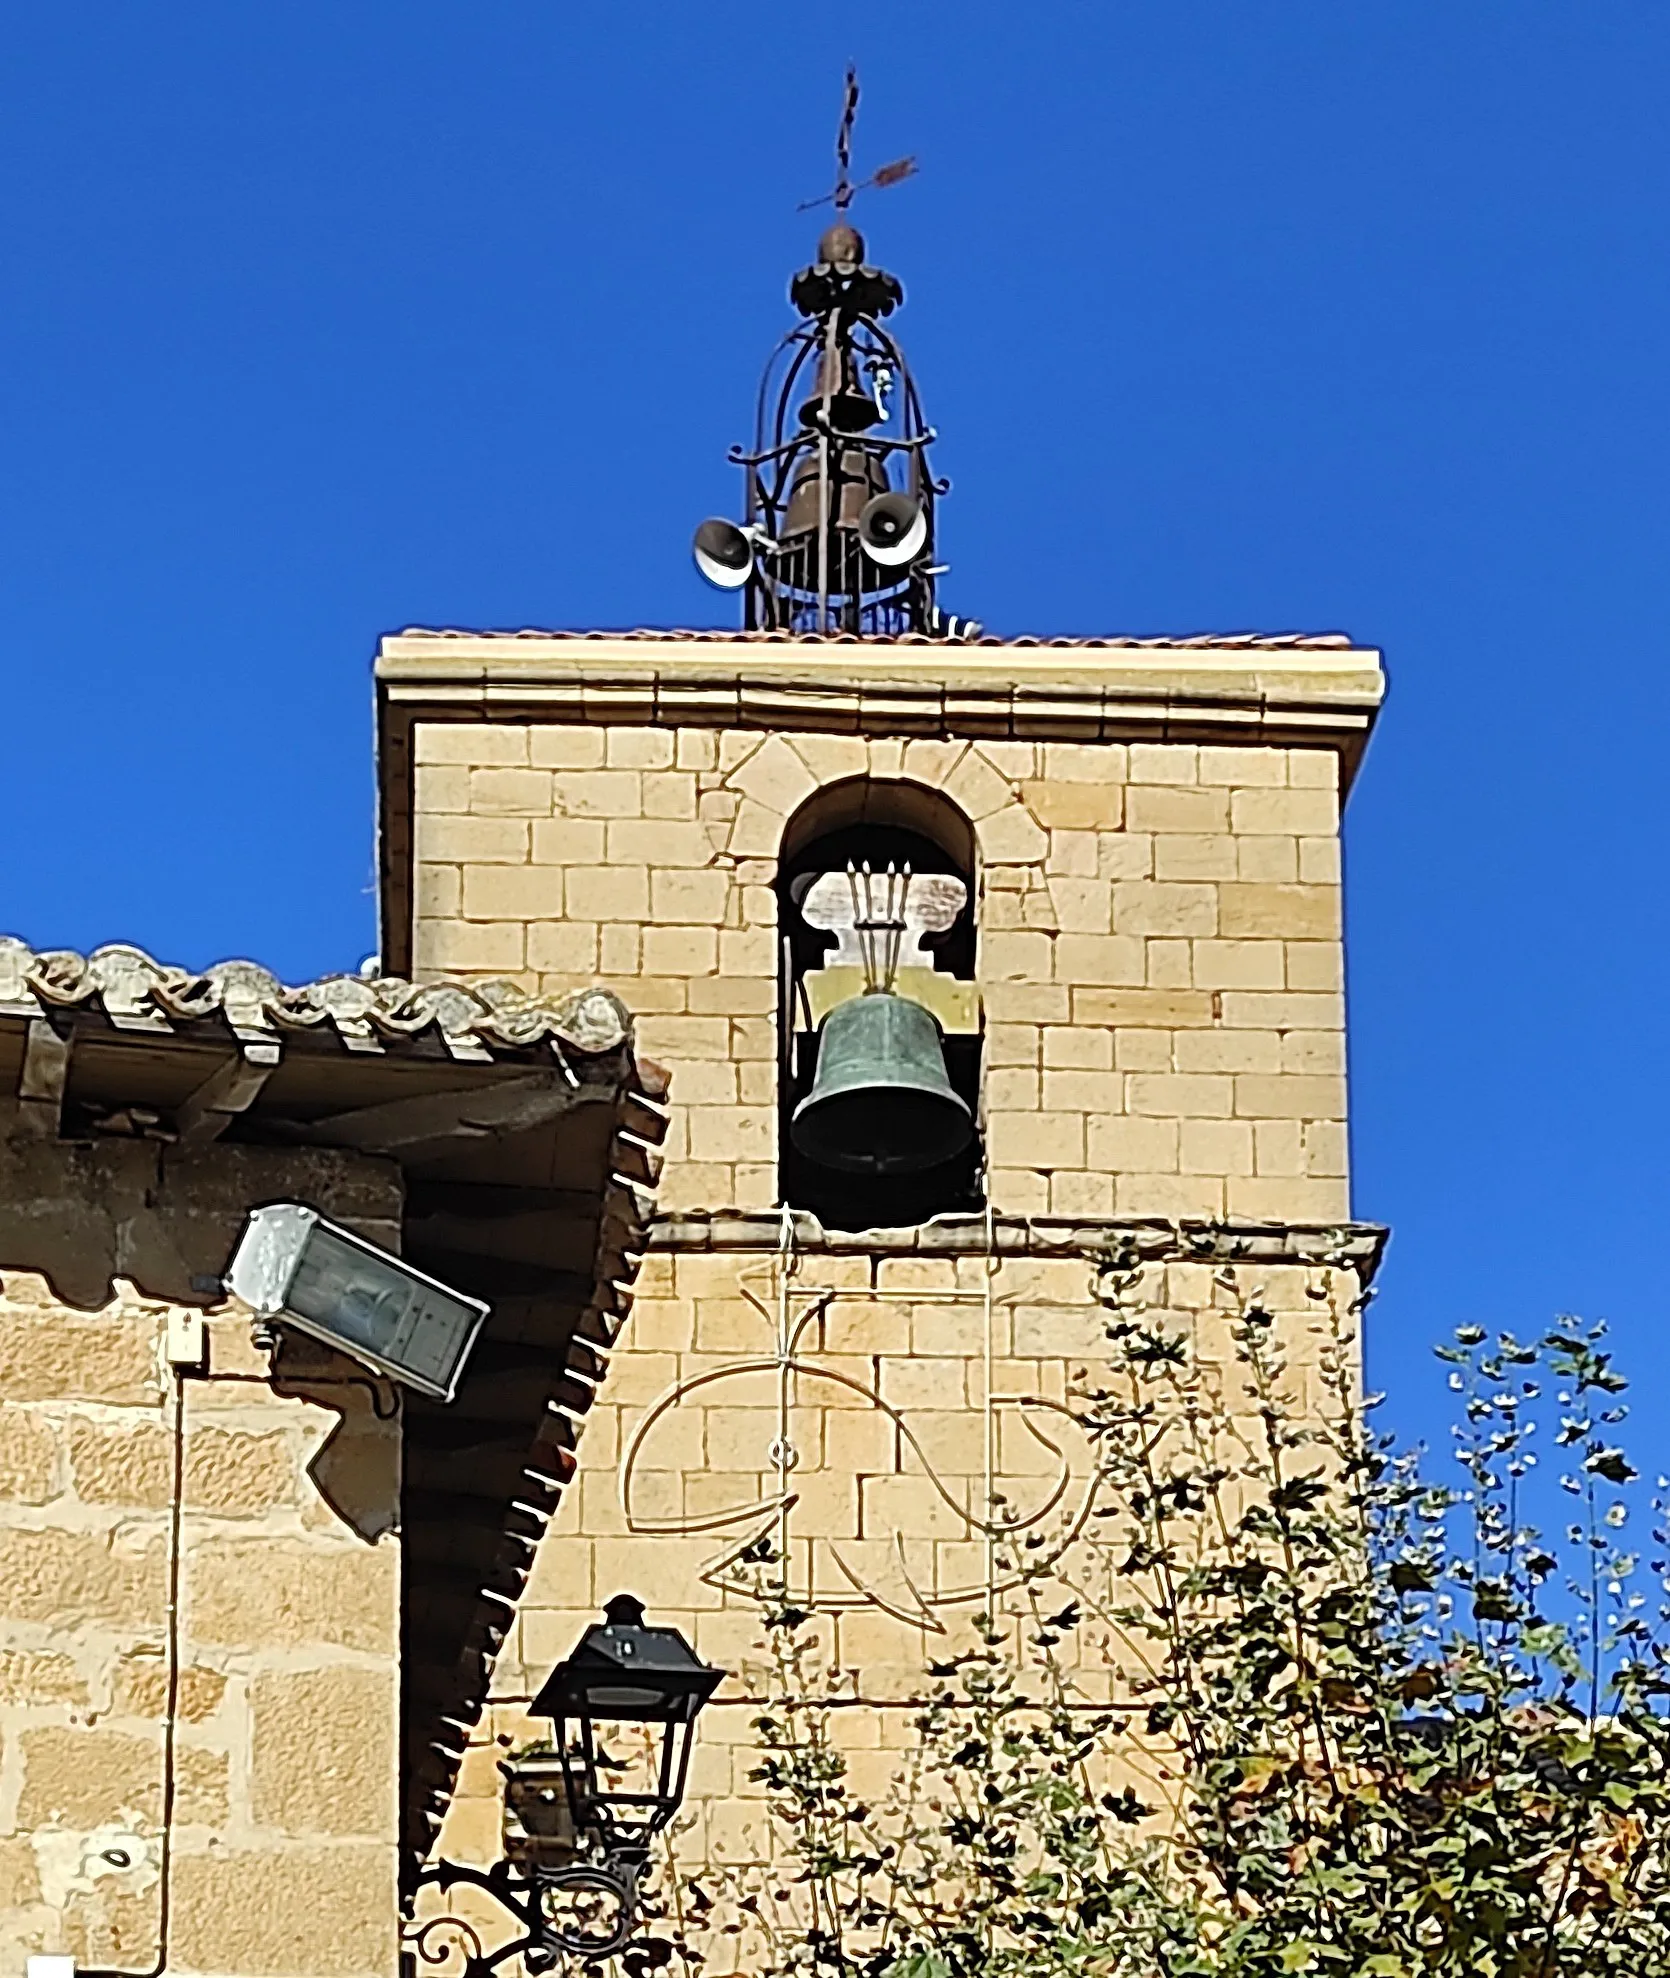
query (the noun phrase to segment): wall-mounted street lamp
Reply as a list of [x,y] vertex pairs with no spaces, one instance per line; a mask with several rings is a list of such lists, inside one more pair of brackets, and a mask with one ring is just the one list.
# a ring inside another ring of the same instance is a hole
[[[486,1872],[442,1862],[422,1878],[446,1889],[461,1881],[484,1888],[525,1926],[522,1943],[493,1953],[495,1965],[518,1948],[529,1972],[547,1971],[565,1954],[588,1961],[613,1956],[628,1943],[638,1923],[638,1889],[654,1837],[671,1822],[684,1797],[696,1718],[725,1673],[703,1663],[677,1629],[645,1626],[642,1602],[623,1593],[606,1604],[603,1621],[588,1628],[568,1657],[551,1672],[530,1710],[552,1722],[552,1751],[506,1762],[506,1858]],[[470,1976],[492,1966],[471,1959]],[[628,1745],[623,1753],[608,1749],[611,1741]]]

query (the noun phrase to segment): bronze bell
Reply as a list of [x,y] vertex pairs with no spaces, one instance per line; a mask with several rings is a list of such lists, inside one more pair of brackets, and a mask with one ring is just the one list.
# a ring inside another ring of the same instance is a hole
[[[885,466],[879,457],[864,448],[844,448],[831,462],[831,487],[828,502],[828,520],[838,528],[856,532],[866,505],[878,495],[890,492]],[[819,451],[814,444],[803,453],[795,466],[781,533],[785,540],[818,531],[821,511]]]
[[871,990],[835,1007],[821,1025],[813,1089],[796,1107],[789,1126],[793,1143],[802,1154],[823,1166],[877,1176],[915,1172],[940,1165],[964,1151],[973,1136],[971,1110],[953,1088],[946,1073],[940,1024],[925,1006],[884,990]]

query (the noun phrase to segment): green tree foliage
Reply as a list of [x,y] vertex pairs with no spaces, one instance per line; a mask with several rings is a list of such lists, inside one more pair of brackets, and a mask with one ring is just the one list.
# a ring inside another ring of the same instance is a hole
[[[810,1618],[774,1597],[774,1561],[756,1556],[774,1681],[756,1727],[773,1837],[772,1859],[682,1891],[682,1949],[700,1961],[706,1932],[740,1934],[759,1978],[1264,1978],[1309,1971],[1344,1978],[1579,1978],[1670,1973],[1670,1729],[1662,1606],[1636,1583],[1664,1585],[1661,1561],[1640,1572],[1626,1535],[1634,1474],[1617,1442],[1624,1387],[1595,1329],[1563,1324],[1532,1345],[1466,1328],[1442,1351],[1459,1403],[1460,1486],[1440,1489],[1368,1428],[1349,1337],[1322,1288],[1314,1314],[1277,1316],[1256,1296],[1193,1331],[1157,1322],[1141,1305],[1135,1263],[1113,1254],[1095,1275],[1107,1316],[1108,1360],[1076,1401],[1099,1456],[1100,1514],[1071,1571],[1030,1569],[1024,1541],[998,1559],[1018,1593],[926,1671],[913,1742],[888,1789],[868,1802],[852,1789],[838,1721],[847,1694]],[[1523,1502],[1539,1452],[1556,1456],[1572,1519],[1557,1540],[1531,1529]],[[1297,1370],[1284,1347],[1309,1323],[1327,1342]]]

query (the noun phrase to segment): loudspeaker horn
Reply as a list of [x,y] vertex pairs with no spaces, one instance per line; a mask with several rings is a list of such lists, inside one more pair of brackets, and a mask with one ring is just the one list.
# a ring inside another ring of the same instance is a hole
[[927,515],[922,505],[909,495],[897,491],[876,495],[864,507],[859,518],[859,536],[865,551],[872,561],[885,568],[906,565],[921,553],[927,539]]
[[709,518],[700,524],[694,535],[692,553],[698,571],[707,582],[723,590],[739,589],[747,583],[754,567],[754,544],[749,534],[739,526],[723,518]]

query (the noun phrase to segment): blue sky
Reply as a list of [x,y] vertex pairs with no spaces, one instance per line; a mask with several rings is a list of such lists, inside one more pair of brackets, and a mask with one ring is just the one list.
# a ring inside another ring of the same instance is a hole
[[1634,1430],[1649,1463],[1670,1463],[1669,1360],[1657,1258],[1670,1082],[1665,1041],[1666,420],[1670,418],[1670,14],[1661,5],[1200,0],[844,9],[357,0],[355,5],[35,3],[0,22],[0,636],[7,679],[5,924],[40,945],[131,939],[190,964],[251,952],[294,978],[353,964],[373,945],[369,658],[379,632],[408,623],[571,626],[724,622],[686,556],[693,522],[735,500],[725,460],[817,225],[794,206],[825,187],[842,64],[862,66],[861,165],[916,151],[922,175],[866,204],[872,254],[906,281],[901,329],[943,444],[946,604],[1006,633],[1342,628],[1387,650],[1394,690],[1349,815],[1356,1207],[1396,1227],[1371,1360],[1400,1427],[1436,1433],[1448,1400],[1425,1347],[1459,1318],[1534,1327],[1558,1308],[1609,1317],[1643,1390]]

